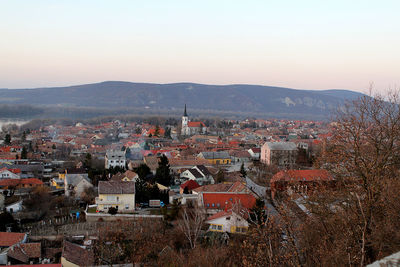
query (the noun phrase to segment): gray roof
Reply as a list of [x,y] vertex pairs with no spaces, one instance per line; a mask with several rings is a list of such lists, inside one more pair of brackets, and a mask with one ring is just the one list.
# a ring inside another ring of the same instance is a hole
[[81,182],[84,178],[87,182],[91,183],[89,177],[88,179],[88,174],[71,174],[67,173],[66,178],[65,177],[67,185],[71,185],[75,186],[79,184],[79,182]]
[[107,150],[106,154],[107,158],[125,158],[125,151],[115,150]]
[[228,159],[230,158],[229,153],[225,151],[220,151],[222,152],[201,152],[201,153],[205,159],[217,159],[221,158],[224,159]]
[[268,146],[270,150],[287,150],[285,151],[292,150],[297,150],[297,147],[295,143],[291,142],[267,142],[264,144]]
[[197,165],[196,167],[206,176],[211,175],[210,171],[203,165]]
[[98,193],[101,194],[134,194],[135,192],[135,184],[134,182],[116,181],[110,180],[112,181],[99,181],[98,188]]
[[45,167],[41,164],[36,164],[32,165],[28,164],[0,164],[0,168],[7,167],[5,168],[14,169],[20,169],[22,173],[23,172],[33,172],[37,171],[39,172],[43,172],[44,168]]
[[191,172],[192,175],[196,178],[201,178],[204,176],[196,169],[192,168],[192,169],[187,170],[190,172]]

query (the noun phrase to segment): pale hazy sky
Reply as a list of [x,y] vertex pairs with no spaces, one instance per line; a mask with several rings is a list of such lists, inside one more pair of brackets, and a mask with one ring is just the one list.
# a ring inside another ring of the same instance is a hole
[[0,0],[0,88],[26,88],[46,86],[60,86],[114,80],[163,83],[178,82],[192,82],[218,84],[242,83],[272,85],[303,89],[322,89],[339,88],[364,91],[373,81],[377,90],[400,87],[400,0],[295,0],[226,1],[220,0],[140,0],[91,0],[84,1],[64,0]]

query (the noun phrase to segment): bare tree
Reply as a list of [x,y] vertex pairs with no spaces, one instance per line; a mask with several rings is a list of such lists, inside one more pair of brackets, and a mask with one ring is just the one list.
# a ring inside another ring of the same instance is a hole
[[201,210],[199,207],[190,208],[187,207],[183,208],[181,218],[178,222],[178,226],[180,230],[185,236],[189,242],[190,246],[192,249],[196,248],[196,244],[201,232],[201,229],[203,225],[205,218],[205,213],[202,208]]

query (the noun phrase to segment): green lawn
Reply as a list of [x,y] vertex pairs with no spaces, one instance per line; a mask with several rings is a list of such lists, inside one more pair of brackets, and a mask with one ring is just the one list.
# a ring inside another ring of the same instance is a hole
[[88,208],[87,212],[90,213],[96,213],[96,209],[98,208],[95,207],[92,207]]

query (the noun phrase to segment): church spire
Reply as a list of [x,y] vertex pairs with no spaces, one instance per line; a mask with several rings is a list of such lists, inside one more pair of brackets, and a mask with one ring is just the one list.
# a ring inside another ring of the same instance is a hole
[[182,116],[187,117],[186,105],[185,103],[184,114],[184,115]]

